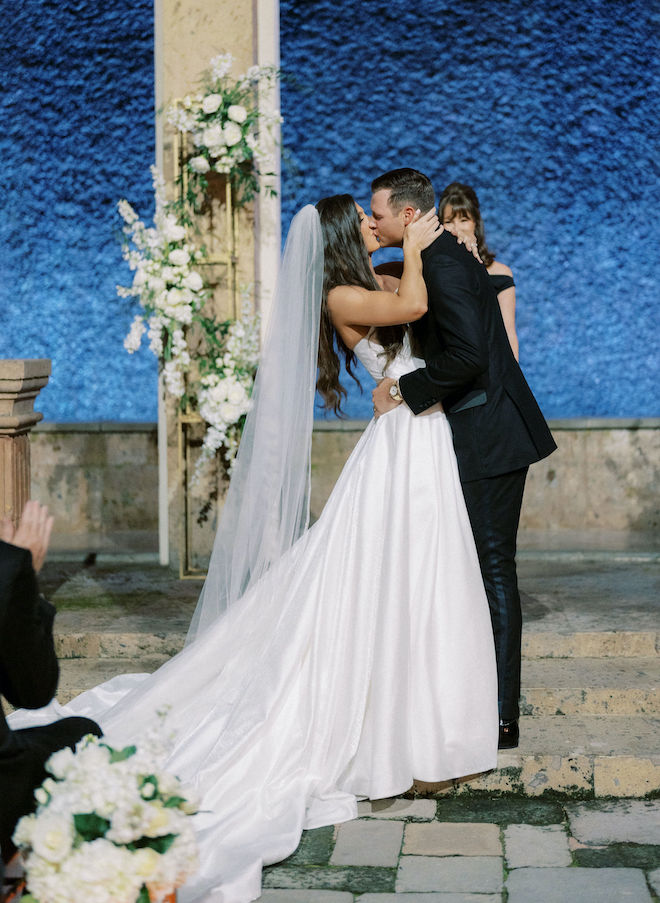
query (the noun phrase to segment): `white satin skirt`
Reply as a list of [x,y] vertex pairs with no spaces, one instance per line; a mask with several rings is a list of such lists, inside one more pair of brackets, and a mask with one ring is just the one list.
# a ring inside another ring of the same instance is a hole
[[139,742],[140,733],[155,722],[157,710],[170,706],[167,725],[179,732],[167,767],[201,792],[203,812],[195,816],[201,863],[199,871],[179,893],[180,903],[245,903],[260,896],[262,866],[284,859],[297,848],[302,830],[345,821],[356,817],[356,798],[386,798],[405,792],[415,779],[436,783],[496,767],[498,730],[496,670],[490,616],[462,492],[448,422],[440,409],[415,418],[404,405],[370,423],[349,459],[318,521],[280,561],[206,633],[152,675],[122,675],[86,692],[64,707],[55,703],[40,712],[17,712],[10,718],[13,729],[53,719],[53,714],[80,714],[98,721],[112,744]]

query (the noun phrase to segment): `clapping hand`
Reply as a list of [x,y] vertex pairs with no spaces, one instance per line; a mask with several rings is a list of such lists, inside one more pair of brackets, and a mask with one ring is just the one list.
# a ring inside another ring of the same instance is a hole
[[50,539],[54,518],[48,514],[48,508],[36,501],[27,501],[18,525],[15,529],[11,520],[5,517],[0,520],[0,540],[31,551],[34,572],[39,572],[44,562]]

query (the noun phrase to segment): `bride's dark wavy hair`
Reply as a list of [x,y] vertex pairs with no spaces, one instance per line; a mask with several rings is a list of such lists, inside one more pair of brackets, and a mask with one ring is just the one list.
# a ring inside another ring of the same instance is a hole
[[[340,366],[340,353],[343,357],[347,374],[360,386],[353,370],[356,360],[355,354],[344,342],[334,327],[327,305],[328,293],[335,287],[341,285],[355,285],[370,290],[380,290],[380,285],[375,280],[361,230],[359,217],[352,195],[345,194],[322,198],[316,205],[322,228],[324,247],[324,271],[319,340],[317,389],[323,398],[324,407],[342,417],[341,404],[348,394],[339,380]],[[374,328],[374,338],[384,347],[387,363],[392,360],[402,345],[405,329],[404,325]]]

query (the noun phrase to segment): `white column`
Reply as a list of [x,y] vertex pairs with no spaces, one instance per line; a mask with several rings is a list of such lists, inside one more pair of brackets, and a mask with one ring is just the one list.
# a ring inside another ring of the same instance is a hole
[[[272,132],[268,149],[272,157],[272,170],[276,173],[275,186],[277,193],[275,197],[267,197],[262,185],[255,208],[255,265],[257,306],[262,316],[262,335],[265,328],[278,275],[281,250],[281,213],[280,190],[281,157],[280,148],[281,133],[279,127]],[[279,0],[256,0],[256,49],[258,66],[279,65]],[[280,110],[280,92],[278,87],[261,101],[265,110]]]
[[[164,398],[164,383],[162,377],[159,377],[157,390],[158,395],[158,539],[160,564],[164,566],[169,565],[168,475],[168,454],[167,413]],[[154,58],[155,112],[155,164],[159,172],[163,172],[164,157],[163,140],[163,117],[161,111],[164,103],[163,90],[163,17],[162,0],[154,0]]]

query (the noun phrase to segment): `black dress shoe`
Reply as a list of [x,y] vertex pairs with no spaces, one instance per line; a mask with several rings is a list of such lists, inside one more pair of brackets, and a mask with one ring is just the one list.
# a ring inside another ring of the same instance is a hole
[[499,734],[498,749],[509,749],[516,748],[519,743],[519,730],[518,720],[499,720]]

